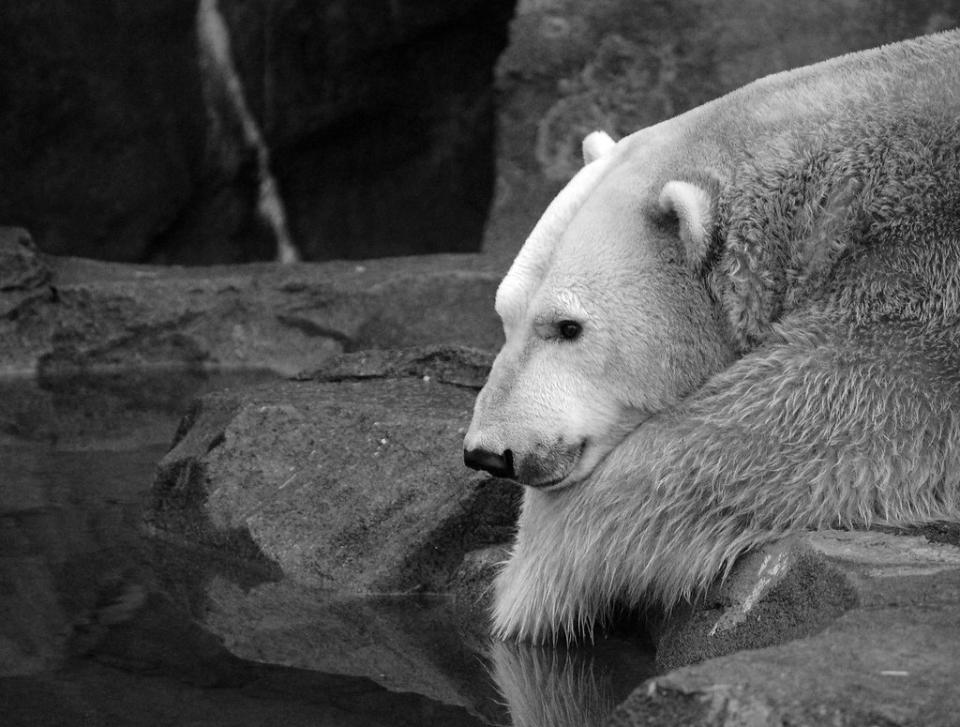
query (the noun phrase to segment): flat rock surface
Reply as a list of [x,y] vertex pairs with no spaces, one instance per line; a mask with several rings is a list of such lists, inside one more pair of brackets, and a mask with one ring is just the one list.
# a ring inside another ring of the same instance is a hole
[[[242,557],[263,558],[278,565],[283,574],[307,585],[356,593],[442,590],[468,551],[510,539],[520,488],[463,468],[462,439],[476,393],[475,368],[484,355],[476,351],[444,348],[409,351],[405,364],[388,356],[378,377],[367,353],[339,361],[335,373],[317,381],[294,381],[211,394],[199,400],[182,423],[176,444],[159,465],[148,522],[155,530],[188,542],[223,548]],[[469,378],[470,386],[455,381]]]
[[55,376],[79,372],[160,368],[266,369],[287,375],[318,366],[329,357],[343,352],[446,343],[496,350],[502,342],[501,328],[492,306],[502,272],[481,256],[453,254],[363,261],[284,265],[270,263],[199,268],[135,266],[39,255],[22,229],[0,228],[5,259],[11,258],[23,272],[0,287],[0,335],[6,343],[0,353],[0,374]]
[[956,676],[960,660],[960,548],[955,544],[959,527],[946,525],[928,529],[940,543],[923,536],[873,532],[821,532],[767,549],[740,563],[722,591],[727,603],[693,613],[669,625],[657,658],[678,664],[717,654],[725,655],[673,670],[642,685],[617,710],[609,724],[619,727],[647,725],[681,725],[765,727],[769,725],[956,725],[960,707]]

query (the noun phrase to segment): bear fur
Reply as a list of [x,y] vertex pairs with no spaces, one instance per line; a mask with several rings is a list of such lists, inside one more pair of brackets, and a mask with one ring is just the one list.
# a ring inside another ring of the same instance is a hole
[[496,300],[507,338],[477,403],[464,445],[469,461],[496,454],[499,469],[526,485],[516,542],[495,583],[493,629],[498,637],[542,641],[589,632],[618,605],[671,607],[704,591],[745,552],[798,530],[960,518],[960,71],[960,31],[952,31],[846,56],[770,77],[617,142],[593,134],[584,143],[586,165],[547,209],[502,283]]

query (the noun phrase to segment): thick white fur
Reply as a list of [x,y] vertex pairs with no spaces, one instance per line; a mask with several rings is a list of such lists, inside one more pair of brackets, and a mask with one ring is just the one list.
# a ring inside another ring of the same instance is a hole
[[[550,207],[497,292],[497,309],[503,320],[507,340],[477,401],[464,446],[500,453],[510,449],[519,482],[543,488],[573,485],[581,479],[644,418],[671,405],[704,381],[704,374],[732,358],[705,290],[694,278],[687,263],[670,250],[674,242],[663,237],[664,250],[638,247],[635,219],[643,213],[631,188],[606,185],[605,195],[597,194],[596,184],[609,170],[609,155],[589,164],[564,192],[576,190],[566,208]],[[569,319],[583,324],[581,339],[573,342],[558,341],[557,325]],[[555,233],[563,242],[542,237],[545,229]],[[661,265],[663,256],[677,259]]]
[[601,159],[585,166],[566,186],[550,204],[529,236],[498,289],[495,306],[507,330],[518,314],[516,309],[524,303],[544,274],[551,253],[557,239],[569,225],[573,217],[605,172],[608,160]]
[[[515,441],[532,451],[565,436],[606,442],[559,490],[526,489],[516,544],[495,584],[494,633],[503,638],[546,640],[591,630],[616,604],[671,606],[702,591],[745,551],[798,529],[960,518],[960,73],[960,32],[951,32],[845,57],[770,78],[620,141],[556,198],[497,294],[508,340],[477,403],[469,438],[505,449]],[[566,314],[565,295],[589,316],[581,342],[558,344],[542,339],[543,324]],[[554,428],[555,413],[564,409],[588,412],[586,430]],[[661,204],[678,213],[680,229],[657,217]],[[695,270],[687,236],[705,267]]]

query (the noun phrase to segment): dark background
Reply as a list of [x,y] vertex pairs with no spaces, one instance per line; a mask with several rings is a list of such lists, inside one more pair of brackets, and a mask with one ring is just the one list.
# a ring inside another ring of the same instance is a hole
[[[750,0],[219,0],[0,0],[0,224],[26,227],[44,252],[130,262],[203,264],[275,259],[281,234],[309,261],[479,249],[510,257],[547,201],[576,169],[582,134],[600,126],[619,136],[677,113],[770,72],[956,25],[960,12],[957,0],[803,0],[791,4]],[[206,42],[211,13],[227,28],[232,61],[226,68],[212,61]],[[262,214],[264,179],[276,188],[282,224]]]

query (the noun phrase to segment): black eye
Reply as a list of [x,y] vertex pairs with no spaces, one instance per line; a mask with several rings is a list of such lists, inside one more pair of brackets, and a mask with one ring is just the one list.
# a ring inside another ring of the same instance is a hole
[[570,341],[575,340],[579,337],[582,332],[582,325],[576,322],[569,320],[564,320],[557,323],[557,328],[559,335],[562,339]]

